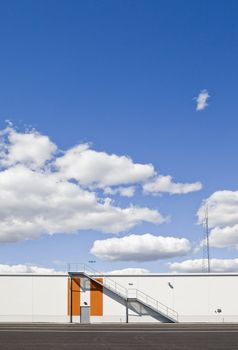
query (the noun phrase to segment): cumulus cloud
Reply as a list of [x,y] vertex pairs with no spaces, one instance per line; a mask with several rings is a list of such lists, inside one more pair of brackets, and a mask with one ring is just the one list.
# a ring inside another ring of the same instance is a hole
[[233,247],[237,249],[238,249],[238,224],[237,224],[233,226],[220,227],[216,227],[210,231],[209,238],[210,245],[217,248]]
[[15,131],[12,127],[8,127],[0,133],[1,142],[0,143],[0,165],[6,167],[12,166],[16,164],[24,164],[30,167],[40,167],[44,166],[45,162],[51,159],[53,154],[56,152],[57,148],[55,144],[51,142],[48,136],[44,136],[33,130],[28,133],[19,133]]
[[79,145],[65,152],[65,153],[62,157],[58,157],[55,163],[59,170],[59,171],[64,178],[77,180],[82,186],[90,186],[94,188],[102,188],[119,185],[131,184],[145,181],[155,174],[154,167],[150,164],[141,164],[135,163],[127,156],[120,156],[113,154],[108,154],[104,152],[98,152],[89,148],[89,144],[82,144],[84,145]]
[[177,256],[183,256],[190,252],[191,248],[190,242],[186,238],[181,238],[157,236],[148,233],[141,235],[132,234],[121,238],[111,238],[103,240],[96,240],[93,244],[91,251],[92,254],[101,259],[111,261],[151,261],[161,259],[165,259]]
[[200,224],[203,221],[206,208],[208,208],[209,214],[209,227],[212,228],[218,226],[222,227],[230,225],[230,226],[234,225],[238,223],[238,191],[230,191],[225,190],[221,191],[217,191],[213,193],[210,197],[203,202],[197,213]]
[[203,90],[202,90],[196,98],[197,106],[196,105],[196,110],[199,111],[204,110],[208,105],[207,101],[210,96],[207,90],[205,89]]
[[27,273],[36,274],[59,274],[64,272],[55,271],[54,269],[50,268],[38,267],[40,266],[32,265],[18,264],[14,265],[0,264],[0,274],[23,274]]
[[[24,134],[18,133],[9,127],[3,131],[0,140],[0,234],[0,242],[13,242],[26,239],[36,238],[43,234],[75,233],[81,230],[91,229],[103,232],[116,233],[130,229],[144,221],[156,224],[164,222],[165,218],[157,211],[144,207],[138,207],[133,205],[123,208],[117,206],[108,198],[100,198],[96,192],[89,189],[82,188],[80,184],[67,178],[67,176],[63,177],[61,172],[57,171],[55,164],[58,159],[57,155],[51,158],[56,149],[49,139],[33,131]],[[123,161],[133,168],[133,164],[131,160],[122,157]],[[17,144],[19,148],[19,152],[13,150]],[[145,172],[152,167],[146,166]],[[32,142],[32,151],[28,150]],[[81,149],[88,149],[84,145]],[[86,184],[86,176],[84,172],[84,178]]]
[[218,191],[213,193],[210,197],[203,202],[197,213],[199,223],[202,224],[204,219],[204,214],[207,207],[209,214],[210,241],[210,245],[218,248],[231,247],[238,248],[238,191]]
[[201,190],[202,186],[203,185],[199,182],[191,183],[177,183],[173,182],[173,180],[171,176],[164,176],[160,175],[153,179],[152,181],[148,182],[143,185],[143,189],[145,193],[155,193],[153,194],[166,192],[172,194],[185,194],[187,193]]
[[125,197],[133,197],[135,191],[135,187],[133,186],[130,186],[126,187],[119,187],[115,188],[107,187],[104,189],[104,193],[108,195],[114,195],[118,194]]
[[123,196],[130,197],[134,196],[135,186],[125,186],[132,184],[142,184],[144,191],[150,193],[167,192],[173,194],[183,194],[199,190],[203,187],[200,182],[190,183],[175,183],[171,176],[158,176],[152,164],[141,164],[135,163],[127,156],[118,156],[114,154],[108,154],[104,152],[100,152],[90,149],[89,144],[81,144],[65,152],[63,156],[57,158],[55,163],[60,175],[64,178],[69,179],[73,179],[79,182],[82,186],[94,189],[99,188],[104,189],[104,193],[112,195],[119,194]]
[[[196,259],[192,260],[187,260],[180,262],[169,263],[169,268],[174,272],[189,272],[187,273],[203,272],[204,268],[204,263],[203,259]],[[236,259],[211,259],[210,261],[211,267],[211,271],[214,272],[238,272],[238,258],[234,258]]]
[[149,209],[132,206],[125,208],[121,208],[113,205],[110,200],[99,200],[95,193],[84,190],[72,183],[65,181],[58,181],[54,174],[35,172],[23,166],[18,165],[0,173],[0,218],[0,241],[5,242],[39,237],[41,234],[68,233],[74,233],[80,230],[91,229],[106,232],[117,233],[129,229],[143,221],[155,223],[160,223],[165,220],[158,211]]
[[108,272],[107,273],[107,274],[116,275],[137,275],[150,273],[150,271],[146,269],[142,268],[124,268],[126,269],[115,270]]
[[[117,206],[110,196],[121,195],[129,198],[133,196],[136,188],[145,185],[144,191],[151,192],[161,191],[173,193],[185,193],[198,189],[201,183],[189,184],[174,184],[170,176],[157,179],[157,174],[152,164],[136,164],[129,156],[120,156],[92,150],[89,144],[81,144],[63,152],[46,136],[42,135],[36,131],[18,132],[12,126],[8,127],[0,132],[0,242],[13,242],[21,240],[36,238],[43,234],[77,233],[81,230],[95,230],[107,233],[115,233],[126,231],[143,222],[158,224],[166,221],[159,211],[148,208],[131,205],[124,207]],[[151,186],[157,187],[151,190]]]

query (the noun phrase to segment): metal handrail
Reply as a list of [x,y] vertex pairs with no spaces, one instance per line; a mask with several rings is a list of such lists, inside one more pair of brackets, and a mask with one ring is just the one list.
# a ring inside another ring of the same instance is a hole
[[[85,264],[76,263],[68,264],[68,272],[81,272],[87,275],[91,278],[96,281],[96,276],[104,276],[103,281],[101,284],[126,299],[130,297],[131,292],[134,292],[135,297],[138,301],[148,305],[153,308],[159,312],[162,312],[168,316],[178,320],[178,313],[173,309],[160,302],[154,298],[143,292],[137,289],[128,289],[109,277],[105,276],[106,273],[100,272],[89,266]],[[72,269],[73,266],[76,269]],[[101,283],[98,280],[97,283]]]
[[[133,292],[135,293],[136,299],[142,302],[143,302],[143,296],[141,299],[140,295],[144,296],[145,301],[144,303],[149,305],[153,307],[159,311],[159,310],[166,313],[167,316],[172,315],[177,321],[178,317],[178,313],[175,310],[160,302],[154,298],[143,292],[137,289],[131,289],[128,291],[129,293]],[[155,306],[152,305],[154,304]]]
[[[127,299],[127,288],[121,285],[117,282],[109,277],[105,277],[105,274],[105,273],[97,271],[91,267],[85,264],[72,264],[68,264],[68,271],[71,272],[77,272],[79,271],[84,273],[85,274],[90,276],[91,278],[93,275],[93,279],[95,279],[97,275],[102,276],[104,277],[103,285],[107,287],[107,288],[117,292],[120,295]],[[76,269],[77,270],[72,271],[71,266],[73,266],[75,265]],[[79,270],[78,267],[81,267]]]

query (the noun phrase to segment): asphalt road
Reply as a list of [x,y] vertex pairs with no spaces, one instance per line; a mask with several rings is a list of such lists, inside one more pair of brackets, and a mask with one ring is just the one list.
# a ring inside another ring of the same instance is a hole
[[121,349],[128,350],[147,350],[151,349],[162,350],[218,350],[223,349],[225,350],[238,349],[238,325],[232,324],[221,324],[217,325],[211,324],[159,324],[147,325],[143,324],[129,325],[124,324],[120,325],[80,325],[38,324],[0,324],[0,350],[40,350],[44,349],[49,350],[59,350],[64,349],[71,350],[99,350],[104,349],[117,350]]

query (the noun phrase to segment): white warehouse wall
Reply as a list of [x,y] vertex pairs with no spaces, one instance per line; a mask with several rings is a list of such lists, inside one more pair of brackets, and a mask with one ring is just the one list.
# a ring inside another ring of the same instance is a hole
[[68,322],[69,319],[67,315],[67,290],[68,276],[47,276],[25,275],[9,275],[5,276],[1,275],[0,278],[0,322]]
[[[130,290],[136,288],[152,297],[178,312],[179,316],[179,322],[238,322],[238,304],[236,300],[238,293],[238,274],[187,274],[185,275],[159,274],[150,275],[128,276],[116,275],[109,277]],[[130,322],[156,322],[156,319],[145,315],[140,316],[136,315],[130,310],[129,315]],[[110,305],[104,305],[104,307],[110,309]],[[221,313],[215,312],[221,308]],[[108,303],[109,301],[104,300]]]
[[[117,275],[107,275],[112,279],[125,287],[133,294],[132,289],[136,288],[177,311],[179,315],[179,322],[238,322],[238,304],[236,300],[238,293],[238,274],[169,274],[149,274],[147,275],[133,275],[129,276]],[[68,275],[0,275],[0,322],[70,322],[67,314],[68,302]],[[103,316],[91,316],[91,322],[126,322],[126,305],[125,301],[104,288],[103,295]],[[129,322],[161,322],[157,315],[133,303],[129,309]],[[90,301],[90,291],[86,288],[81,295],[81,305],[84,300]],[[80,322],[80,316],[72,318],[74,322]],[[218,309],[223,311],[217,314]],[[141,312],[135,312],[139,308]],[[106,278],[106,275],[100,277]]]

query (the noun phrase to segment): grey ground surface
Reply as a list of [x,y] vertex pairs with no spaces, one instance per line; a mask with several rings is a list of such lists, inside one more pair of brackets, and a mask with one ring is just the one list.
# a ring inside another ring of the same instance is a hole
[[45,349],[49,350],[58,349],[98,350],[105,349],[116,350],[120,349],[129,350],[147,350],[151,349],[166,350],[207,350],[213,349],[238,350],[238,325],[232,324],[221,324],[217,325],[211,324],[159,324],[147,325],[143,324],[129,325],[81,325],[37,324],[0,324],[0,350],[15,350],[28,349],[40,350]]

